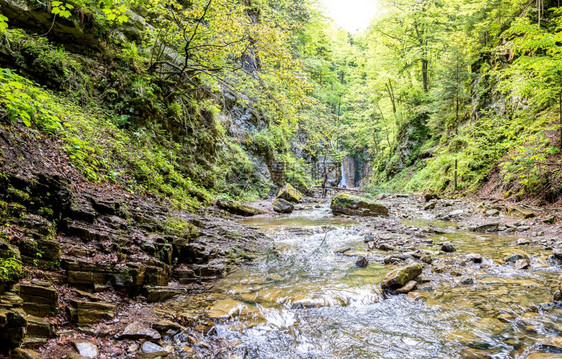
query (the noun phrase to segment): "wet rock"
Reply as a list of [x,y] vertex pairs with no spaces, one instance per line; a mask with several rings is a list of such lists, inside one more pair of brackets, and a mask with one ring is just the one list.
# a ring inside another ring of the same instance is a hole
[[555,259],[562,261],[562,248],[555,248],[557,249],[553,249],[553,255]]
[[464,211],[460,209],[456,210],[455,210],[447,214],[447,217],[450,218],[457,218],[464,214]]
[[[0,306],[0,348],[11,349],[18,347],[22,344],[26,331],[27,325],[26,314],[23,309],[18,307],[14,308],[7,308],[4,306]],[[0,301],[6,297],[6,292],[0,297]]]
[[525,358],[527,359],[562,359],[562,354],[552,353],[553,352],[549,352],[547,353],[535,353],[530,355]]
[[139,322],[134,322],[129,324],[128,324],[119,337],[123,339],[150,339],[159,340],[161,337],[160,333],[153,329],[149,325]]
[[491,210],[486,211],[486,216],[491,217],[495,216],[499,216],[500,213],[499,210],[495,209],[491,209]]
[[406,266],[395,270],[387,274],[383,279],[381,283],[382,290],[389,290],[393,291],[404,286],[409,282],[413,280],[417,277],[422,273],[422,268],[421,264],[417,263],[413,263]]
[[496,232],[498,231],[499,223],[495,222],[491,223],[490,223],[473,226],[469,227],[468,229],[474,232],[485,233],[492,232]]
[[437,203],[436,201],[432,201],[428,203],[424,206],[424,210],[426,211],[430,210],[435,209]]
[[40,359],[42,358],[41,354],[35,351],[30,349],[16,348],[13,353],[12,359]]
[[360,256],[355,263],[356,266],[360,268],[364,268],[368,266],[369,262],[368,261],[364,256]]
[[459,355],[459,359],[488,359],[492,358],[492,355],[488,352],[484,350],[472,348],[466,348],[461,351]]
[[472,262],[478,264],[482,263],[483,259],[482,255],[473,253],[469,254],[466,256],[467,260]]
[[97,302],[92,302],[77,300],[72,300],[68,309],[69,309],[71,321],[79,325],[92,324],[107,320],[110,320],[114,318],[115,305],[107,303]]
[[148,302],[162,302],[172,298],[176,296],[181,295],[189,294],[189,290],[187,288],[179,287],[157,286],[148,286],[143,289]]
[[514,205],[510,205],[506,207],[506,211],[508,215],[523,218],[532,218],[536,216],[536,213],[531,210],[525,208],[521,206]]
[[518,269],[528,269],[530,265],[530,263],[529,259],[520,259],[515,262],[515,268]]
[[294,209],[294,205],[288,201],[282,198],[278,198],[274,200],[273,205],[273,210],[278,213],[284,213],[289,214],[287,213],[292,213]]
[[504,260],[506,262],[510,262],[514,263],[520,260],[525,260],[529,261],[529,257],[526,253],[522,252],[515,252],[505,257]]
[[516,243],[518,244],[516,245],[529,245],[531,243],[528,239],[524,238],[519,238]]
[[341,214],[363,216],[388,216],[388,208],[381,204],[369,199],[358,196],[340,193],[334,197],[331,202],[331,208],[334,215]]
[[29,314],[41,317],[57,315],[58,311],[58,292],[47,284],[42,285],[24,284],[20,284],[20,295],[24,302],[23,305],[24,310]]
[[295,203],[299,203],[303,197],[303,195],[296,189],[290,184],[286,184],[283,188],[281,188],[276,197],[277,198],[281,198],[290,202]]
[[160,356],[164,357],[168,355],[168,353],[164,348],[159,345],[149,341],[148,341],[144,343],[143,343],[140,350],[141,356],[145,358],[154,358]]
[[427,203],[428,202],[432,200],[439,199],[439,196],[435,193],[431,192],[427,192],[429,193],[424,194],[424,199]]
[[395,247],[390,245],[386,243],[381,243],[383,244],[379,244],[376,248],[383,251],[394,251],[395,249]]
[[402,287],[394,291],[398,294],[406,294],[416,289],[417,283],[415,280],[411,280]]
[[442,244],[441,249],[442,251],[447,253],[451,253],[456,251],[456,249],[452,243],[450,242],[446,242]]
[[177,332],[175,333],[179,332],[184,329],[183,328],[182,326],[177,323],[173,322],[172,321],[163,319],[153,324],[152,327],[154,329],[161,333],[165,333],[170,331]]
[[233,214],[247,217],[256,215],[261,214],[265,214],[266,212],[256,208],[249,206],[243,204],[237,201],[219,199],[217,202],[217,206],[222,209],[228,212]]
[[556,220],[556,217],[553,215],[549,215],[543,219],[543,223],[550,224],[554,224]]
[[397,255],[389,255],[384,258],[384,264],[395,264],[399,263],[403,261],[404,260]]
[[334,249],[333,252],[335,254],[343,254],[351,250],[351,247],[341,247],[343,248]]
[[91,342],[89,341],[81,340],[77,340],[71,342],[72,345],[78,353],[82,356],[86,358],[97,358],[99,354],[99,351],[97,346]]
[[34,338],[34,342],[41,342],[46,343],[50,339],[56,337],[56,326],[48,321],[44,318],[40,318],[32,316],[27,316],[28,327],[27,325],[26,341],[30,338]]

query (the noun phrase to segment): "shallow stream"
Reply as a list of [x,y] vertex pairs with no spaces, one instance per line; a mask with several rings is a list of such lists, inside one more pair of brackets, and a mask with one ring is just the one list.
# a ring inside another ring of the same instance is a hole
[[[550,253],[541,247],[516,245],[521,237],[488,235],[456,230],[454,223],[425,220],[403,221],[343,218],[332,216],[327,203],[285,216],[248,219],[243,223],[265,229],[275,241],[277,252],[271,254],[262,262],[239,270],[220,280],[212,293],[204,294],[209,303],[207,315],[218,323],[213,335],[225,339],[229,357],[266,358],[525,358],[534,353],[548,353],[544,358],[553,357],[562,351],[562,309],[553,308],[550,303],[560,268],[550,257]],[[411,250],[410,238],[416,238],[414,249],[428,250],[434,262],[424,267],[425,283],[419,284],[417,290],[406,295],[389,296],[385,299],[378,285],[385,274],[410,260],[394,265],[384,265],[383,258],[390,254],[376,249],[368,251],[368,235],[385,239],[396,246],[394,253]],[[502,259],[523,252],[530,256],[530,265],[524,270]],[[452,253],[441,253],[439,242],[451,241],[458,250]],[[360,254],[370,259],[367,268],[356,268],[355,263]],[[474,254],[482,256],[481,263],[473,263]],[[435,232],[426,230],[428,226],[440,229]],[[393,225],[403,229],[393,232]]]

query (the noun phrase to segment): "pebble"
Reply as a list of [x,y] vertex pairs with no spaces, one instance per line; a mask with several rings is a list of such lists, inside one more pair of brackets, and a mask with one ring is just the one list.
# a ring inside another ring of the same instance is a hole
[[356,266],[360,268],[364,268],[368,266],[369,262],[368,261],[365,257],[362,256],[358,258],[355,264]]
[[452,243],[450,242],[444,242],[441,248],[443,252],[450,253],[456,251],[456,249]]

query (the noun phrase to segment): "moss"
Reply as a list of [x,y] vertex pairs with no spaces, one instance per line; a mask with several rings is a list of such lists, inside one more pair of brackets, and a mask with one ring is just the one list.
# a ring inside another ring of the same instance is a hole
[[23,269],[21,261],[16,258],[0,258],[0,283],[8,284],[16,282],[23,277]]
[[52,209],[48,207],[42,207],[37,211],[38,215],[48,218],[53,218],[54,213],[53,209]]
[[30,197],[30,196],[27,192],[20,190],[13,188],[15,187],[9,186],[7,189],[7,193],[11,199],[12,199],[17,202],[25,202],[29,201]]
[[199,230],[191,223],[186,220],[179,217],[168,217],[162,225],[163,229],[162,231],[163,233],[189,239],[198,237],[200,234]]

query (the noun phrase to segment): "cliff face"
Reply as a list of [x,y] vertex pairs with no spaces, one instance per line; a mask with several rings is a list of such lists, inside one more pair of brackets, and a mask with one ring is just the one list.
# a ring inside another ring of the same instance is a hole
[[[266,249],[265,237],[259,231],[243,227],[229,220],[173,210],[154,198],[133,195],[112,184],[92,184],[72,167],[59,142],[21,126],[3,125],[0,129],[0,143],[2,150],[0,203],[2,207],[0,238],[0,261],[4,266],[3,271],[11,271],[11,278],[1,277],[0,294],[0,346],[4,351],[18,347],[37,348],[52,338],[54,343],[65,338],[61,331],[69,326],[83,328],[127,314],[130,303],[156,302],[202,290],[206,282],[223,275],[242,262],[248,261]],[[8,260],[27,269],[24,273],[6,265]],[[84,332],[76,328],[75,334]]]

